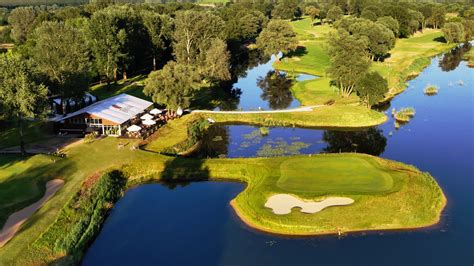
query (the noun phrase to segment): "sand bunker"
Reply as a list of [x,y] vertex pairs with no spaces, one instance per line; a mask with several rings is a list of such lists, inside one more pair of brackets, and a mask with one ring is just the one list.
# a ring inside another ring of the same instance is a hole
[[64,181],[60,179],[55,179],[47,182],[46,185],[46,191],[44,195],[40,200],[29,206],[21,210],[16,212],[9,216],[0,233],[0,247],[3,247],[15,234],[19,230],[21,225],[29,218],[46,202],[61,188],[64,183]]
[[291,213],[292,208],[297,207],[301,208],[301,212],[306,213],[315,213],[319,212],[325,208],[332,206],[336,206],[349,205],[355,201],[353,199],[345,197],[330,197],[325,199],[321,201],[304,201],[294,196],[286,194],[278,194],[272,196],[268,198],[266,204],[265,202],[265,207],[272,209],[273,213],[278,215],[282,215]]

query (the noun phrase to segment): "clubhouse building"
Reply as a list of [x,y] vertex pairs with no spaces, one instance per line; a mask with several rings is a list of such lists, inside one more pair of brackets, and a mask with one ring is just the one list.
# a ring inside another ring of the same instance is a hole
[[102,135],[119,136],[132,124],[131,120],[135,119],[144,113],[149,111],[153,107],[153,103],[127,94],[122,94],[96,102],[80,110],[70,113],[63,117],[57,120],[59,123],[59,132],[69,132],[82,133],[95,131]]

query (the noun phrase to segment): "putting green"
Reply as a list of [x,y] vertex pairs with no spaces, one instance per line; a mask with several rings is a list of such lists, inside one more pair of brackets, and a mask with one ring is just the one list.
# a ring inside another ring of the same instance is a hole
[[277,186],[284,190],[295,192],[320,194],[321,193],[336,193],[340,194],[351,193],[373,193],[388,192],[392,190],[394,186],[394,181],[392,177],[388,172],[381,169],[371,158],[355,157],[348,155],[336,157],[322,157],[317,160],[310,160],[307,158],[297,158],[284,161],[280,166],[280,177],[277,182]]

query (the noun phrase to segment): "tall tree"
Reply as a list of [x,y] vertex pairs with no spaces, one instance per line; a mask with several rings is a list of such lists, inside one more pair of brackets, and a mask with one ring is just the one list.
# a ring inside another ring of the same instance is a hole
[[448,43],[459,43],[464,41],[465,34],[463,24],[459,22],[450,22],[445,24],[442,30],[444,35],[444,37]]
[[112,80],[117,80],[117,76],[118,66],[121,59],[126,56],[123,52],[123,47],[126,41],[127,35],[126,31],[117,27],[113,18],[104,12],[95,12],[91,19],[88,26],[88,38],[95,61],[96,67],[100,75],[104,76],[108,82]]
[[113,79],[115,82],[119,73],[126,79],[128,70],[133,68],[136,64],[145,60],[150,39],[137,10],[127,5],[119,6],[113,5],[94,13],[90,20],[88,31],[88,37],[95,60],[96,67],[101,75],[106,77],[108,82]]
[[229,61],[230,63],[230,54],[227,49],[227,44],[223,41],[217,38],[212,40],[209,48],[206,52],[206,54],[204,62],[201,66],[201,72],[204,77],[212,80],[223,81],[231,79]]
[[165,105],[169,108],[176,110],[178,107],[185,108],[189,107],[193,95],[195,90],[194,87],[194,83],[199,80],[199,75],[192,66],[185,64],[181,64],[171,61],[165,65],[163,69],[149,73],[144,90],[145,95],[151,96],[154,102]]
[[267,27],[262,31],[257,39],[257,45],[262,52],[266,55],[270,56],[271,55],[277,54],[280,52],[287,53],[297,48],[298,41],[297,43],[296,35],[291,26],[287,21],[279,20],[271,20],[267,25]]
[[145,10],[141,12],[141,17],[144,25],[148,33],[152,47],[153,65],[153,70],[156,70],[156,59],[159,53],[162,53],[166,48],[167,43],[171,40],[172,28],[172,23],[171,18],[167,15],[163,15],[156,13],[152,11]]
[[88,87],[90,79],[90,70],[91,66],[88,47],[84,45],[86,41],[84,33],[74,27],[67,25],[63,22],[43,22],[35,31],[35,44],[32,55],[40,71],[46,75],[50,81],[52,92],[60,96],[62,101],[63,113],[65,113],[65,100],[70,98],[81,99]]
[[348,97],[353,91],[357,80],[367,72],[370,66],[370,63],[367,58],[366,53],[367,41],[356,37],[343,30],[338,30],[337,34],[331,35],[329,39],[329,51],[331,64],[328,70],[328,72],[338,86],[342,97]]
[[279,1],[279,2],[272,11],[271,14],[273,18],[280,19],[293,19],[298,11],[299,7],[297,6],[299,5],[301,1],[299,0],[281,0],[283,1]]
[[361,103],[365,104],[369,108],[377,103],[383,99],[385,95],[388,91],[388,84],[386,79],[382,77],[379,73],[374,71],[374,72],[367,73],[364,75],[357,81],[355,89],[361,101]]
[[392,31],[395,37],[399,36],[399,24],[397,20],[390,16],[382,16],[384,17],[379,17],[377,20],[377,22],[383,25]]
[[383,57],[394,47],[395,43],[395,37],[392,31],[383,25],[379,23],[364,19],[357,22],[349,26],[349,30],[352,34],[358,38],[365,38],[368,45],[367,47],[369,54],[370,58],[373,60],[377,58]]
[[446,20],[446,11],[445,7],[441,5],[438,5],[433,8],[433,13],[431,19],[434,28],[439,28],[443,27]]
[[212,40],[222,36],[224,27],[224,21],[219,17],[208,12],[189,10],[186,11],[180,11],[176,13],[175,24],[175,30],[173,36],[173,50],[177,62],[181,64],[191,64],[195,65],[200,61],[204,60],[205,54],[209,47]]
[[25,43],[27,36],[31,31],[33,29],[34,23],[37,17],[38,13],[33,7],[18,7],[13,10],[9,16],[8,21],[11,26],[11,36],[16,42],[21,43]]
[[307,6],[305,9],[305,14],[309,16],[311,20],[311,21],[313,25],[314,20],[318,17],[320,13],[320,9],[319,9],[314,6]]
[[334,22],[342,18],[344,14],[342,10],[339,6],[334,6],[328,10],[326,17],[329,21]]
[[27,61],[12,54],[2,54],[0,58],[0,104],[3,114],[7,114],[7,117],[17,123],[19,132],[20,148],[22,154],[26,154],[23,136],[23,121],[26,119],[32,119],[40,116],[44,113],[47,100],[47,87],[37,84],[32,73],[32,67]]

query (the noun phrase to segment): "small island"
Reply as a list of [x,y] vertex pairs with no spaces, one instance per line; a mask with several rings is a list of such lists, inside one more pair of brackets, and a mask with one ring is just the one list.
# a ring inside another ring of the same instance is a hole
[[[437,183],[428,173],[424,173],[413,167],[396,162],[359,154],[342,154],[338,155],[320,155],[309,157],[295,157],[271,159],[261,162],[268,167],[257,177],[249,177],[247,189],[232,201],[232,205],[239,217],[252,228],[271,233],[289,235],[310,235],[331,234],[360,231],[407,229],[424,227],[436,224],[446,203],[446,198]],[[345,206],[332,206],[315,213],[306,213],[293,209],[290,214],[280,215],[273,213],[270,208],[265,207],[268,198],[274,195],[283,193],[293,195],[306,201],[320,201],[333,197],[353,198],[354,202]]]

